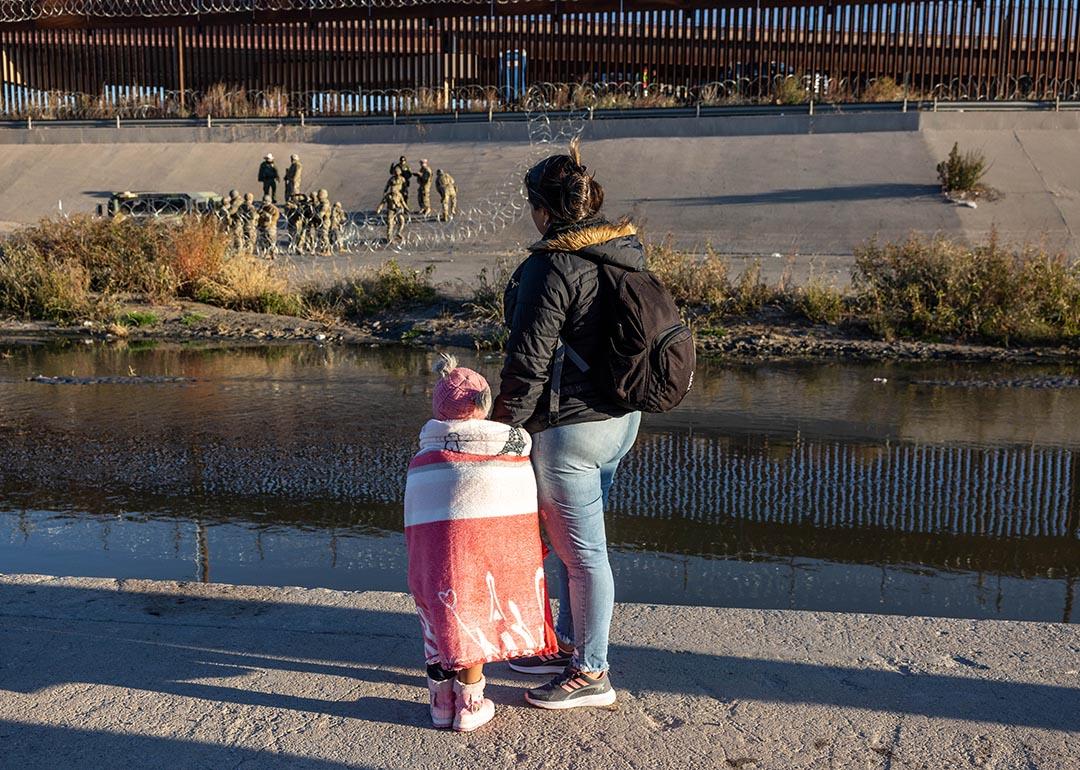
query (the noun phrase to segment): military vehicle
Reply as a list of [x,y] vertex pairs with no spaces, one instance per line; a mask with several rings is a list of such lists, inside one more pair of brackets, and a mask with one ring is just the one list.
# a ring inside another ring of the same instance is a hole
[[112,194],[107,204],[98,204],[97,211],[99,216],[139,219],[164,218],[178,218],[188,214],[210,213],[224,199],[219,194],[212,192],[137,192],[125,191]]

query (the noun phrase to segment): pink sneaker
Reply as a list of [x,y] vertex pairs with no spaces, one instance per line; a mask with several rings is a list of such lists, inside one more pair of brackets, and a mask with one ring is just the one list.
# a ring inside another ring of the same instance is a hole
[[449,728],[454,724],[456,712],[454,686],[456,680],[452,678],[442,681],[435,681],[429,677],[427,680],[430,699],[430,714],[434,727],[442,729]]
[[482,678],[479,682],[471,684],[462,684],[457,679],[453,680],[456,710],[453,720],[453,730],[461,732],[468,732],[476,729],[490,721],[493,717],[495,712],[495,705],[491,700],[484,697],[486,678]]

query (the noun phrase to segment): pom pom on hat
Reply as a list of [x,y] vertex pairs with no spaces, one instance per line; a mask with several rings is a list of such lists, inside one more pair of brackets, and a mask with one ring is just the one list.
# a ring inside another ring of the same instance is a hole
[[466,419],[472,417],[484,401],[484,394],[489,391],[489,384],[480,373],[465,367],[458,367],[456,357],[441,352],[432,368],[440,378],[434,388],[432,400],[433,414],[436,419],[443,420]]

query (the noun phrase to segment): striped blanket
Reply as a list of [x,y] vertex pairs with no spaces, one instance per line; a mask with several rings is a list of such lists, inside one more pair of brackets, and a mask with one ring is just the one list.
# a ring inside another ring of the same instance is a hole
[[420,449],[409,465],[405,495],[405,534],[408,553],[408,581],[423,628],[427,661],[455,670],[487,662],[553,652],[556,646],[543,571],[535,479],[529,459],[531,439],[524,430],[485,420],[429,421],[420,432]]

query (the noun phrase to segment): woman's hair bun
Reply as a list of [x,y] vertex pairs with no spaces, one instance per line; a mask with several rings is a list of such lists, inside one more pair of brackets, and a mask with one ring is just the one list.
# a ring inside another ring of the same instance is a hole
[[450,354],[443,352],[438,353],[432,366],[433,372],[441,379],[447,377],[452,371],[458,367],[458,363],[456,357]]

